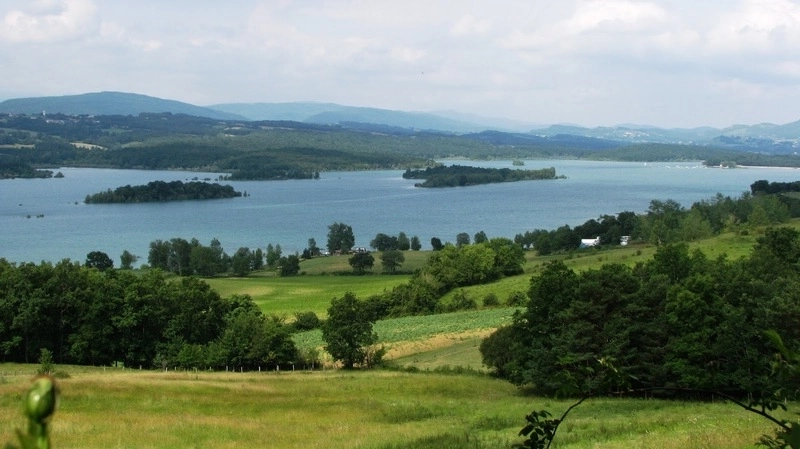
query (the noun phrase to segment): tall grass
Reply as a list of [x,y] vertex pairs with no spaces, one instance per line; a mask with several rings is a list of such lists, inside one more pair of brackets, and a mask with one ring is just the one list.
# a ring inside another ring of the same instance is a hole
[[[61,402],[52,425],[52,440],[54,448],[150,448],[157,449],[269,447],[292,449],[297,448],[505,448],[520,439],[516,436],[529,410],[545,408],[559,414],[570,404],[566,401],[526,397],[508,383],[488,377],[378,371],[365,372],[265,373],[146,372],[131,370],[75,370],[70,378],[61,380]],[[764,420],[725,403],[693,403],[631,399],[600,399],[589,401],[574,411],[560,430],[553,448],[751,448],[759,435],[772,430]],[[28,385],[29,376],[8,374],[0,385],[0,442],[12,441],[14,428],[23,425],[20,409],[21,398]]]

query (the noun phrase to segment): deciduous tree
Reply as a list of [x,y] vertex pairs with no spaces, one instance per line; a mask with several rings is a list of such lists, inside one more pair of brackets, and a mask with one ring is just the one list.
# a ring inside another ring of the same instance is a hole
[[357,299],[354,293],[348,292],[342,297],[333,299],[328,310],[328,318],[322,329],[323,340],[327,343],[325,348],[335,361],[341,361],[345,369],[351,369],[355,366],[363,363],[367,354],[368,347],[377,341],[377,335],[373,330],[374,321],[368,307]]
[[104,271],[108,269],[113,268],[113,261],[105,252],[99,251],[93,251],[89,253],[88,252],[85,264],[88,267],[96,268],[101,271]]
[[367,270],[371,270],[374,265],[374,257],[370,253],[366,252],[359,252],[350,257],[348,261],[349,263],[356,273],[363,274]]
[[403,252],[398,250],[391,250],[389,251],[385,251],[381,253],[380,258],[384,271],[391,273],[393,273],[404,263],[405,259]]
[[338,252],[345,253],[349,252],[355,244],[355,238],[353,232],[352,227],[343,223],[335,222],[329,226],[327,245],[328,251],[332,253]]

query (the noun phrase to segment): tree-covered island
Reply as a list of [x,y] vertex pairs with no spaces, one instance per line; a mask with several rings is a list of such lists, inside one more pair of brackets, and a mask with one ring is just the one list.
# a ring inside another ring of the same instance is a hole
[[408,169],[403,175],[403,179],[424,179],[425,182],[414,184],[418,187],[455,187],[494,183],[534,180],[543,180],[565,178],[557,175],[554,167],[532,170],[528,170],[485,168],[456,165],[448,166],[439,165],[434,167],[429,167],[423,170],[414,170]]
[[38,170],[26,163],[19,160],[19,158],[0,154],[0,179],[29,178],[49,178],[53,177],[53,172],[49,170]]
[[196,181],[185,183],[181,181],[153,181],[146,185],[134,186],[127,185],[103,192],[87,195],[84,202],[88,204],[95,203],[131,203],[213,199],[240,197],[242,193],[234,190],[232,186]]

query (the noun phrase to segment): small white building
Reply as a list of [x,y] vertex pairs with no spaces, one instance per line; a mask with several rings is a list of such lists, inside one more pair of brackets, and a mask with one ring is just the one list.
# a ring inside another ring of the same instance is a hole
[[580,246],[581,248],[599,246],[600,244],[600,238],[599,236],[593,239],[581,239],[581,243]]

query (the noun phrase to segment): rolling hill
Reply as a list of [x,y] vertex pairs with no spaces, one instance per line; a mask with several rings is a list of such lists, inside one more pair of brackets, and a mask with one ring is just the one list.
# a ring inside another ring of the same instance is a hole
[[222,120],[247,120],[242,116],[177,101],[164,99],[138,94],[118,92],[99,92],[74,95],[9,99],[0,103],[0,113],[15,114],[61,113],[69,115],[137,115],[141,113],[152,113],[169,112],[175,114],[183,114]]

